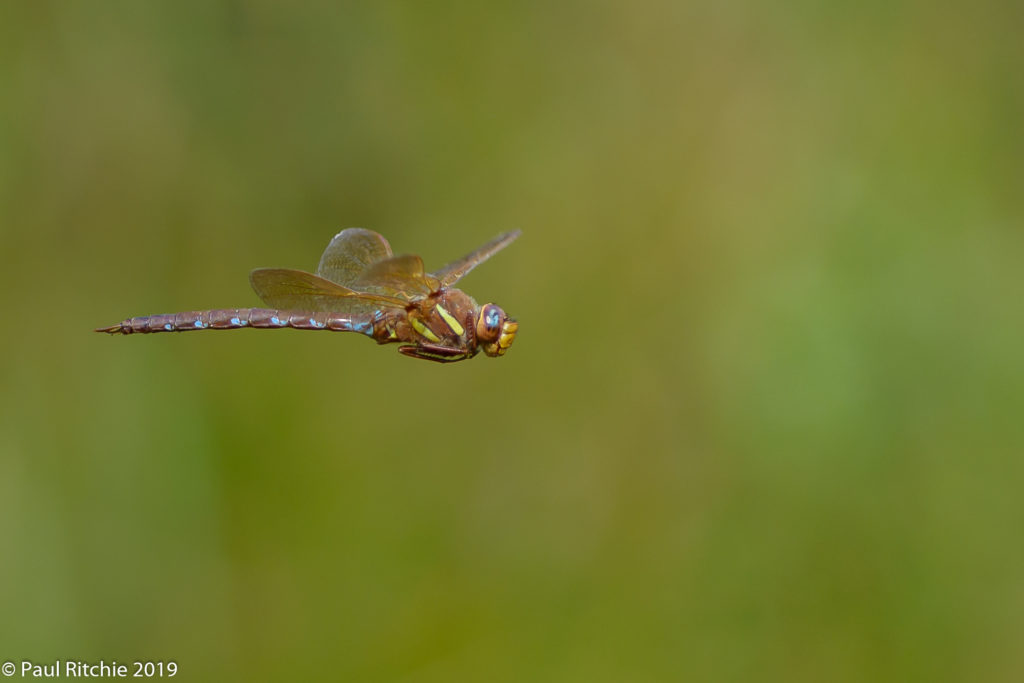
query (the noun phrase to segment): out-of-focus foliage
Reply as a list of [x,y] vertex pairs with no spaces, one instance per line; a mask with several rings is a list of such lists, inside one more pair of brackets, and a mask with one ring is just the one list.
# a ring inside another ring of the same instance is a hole
[[[1020,4],[850,3],[284,3],[200,2],[7,3],[0,11],[0,351],[0,659],[177,660],[183,680],[520,681],[1014,681],[1024,676],[1024,501],[1024,322],[1024,91]],[[248,331],[108,339],[89,330],[132,315],[258,304],[245,279],[254,266],[314,268],[321,250],[341,227],[368,226],[435,268],[503,231],[521,227],[524,237],[461,283],[479,301],[497,301],[522,323],[509,355],[447,366],[412,361],[355,335]]]

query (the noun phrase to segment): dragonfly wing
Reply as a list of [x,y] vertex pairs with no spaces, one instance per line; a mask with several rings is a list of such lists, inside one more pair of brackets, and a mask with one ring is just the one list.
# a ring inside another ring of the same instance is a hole
[[371,265],[392,256],[390,245],[384,237],[378,233],[361,228],[348,228],[337,234],[331,241],[323,253],[316,272],[318,276],[344,286],[348,286]]
[[427,295],[439,289],[440,284],[436,277],[425,275],[422,259],[414,255],[404,255],[385,259],[372,264],[349,285],[356,290],[408,299]]
[[319,311],[345,313],[365,313],[388,308],[404,308],[408,301],[400,298],[369,292],[358,292],[313,274],[291,269],[258,269],[251,272],[250,281],[254,290],[265,303],[272,308],[283,310]]
[[465,256],[447,265],[431,274],[445,287],[450,286],[454,284],[478,265],[488,259],[496,253],[510,244],[522,234],[519,230],[504,233]]

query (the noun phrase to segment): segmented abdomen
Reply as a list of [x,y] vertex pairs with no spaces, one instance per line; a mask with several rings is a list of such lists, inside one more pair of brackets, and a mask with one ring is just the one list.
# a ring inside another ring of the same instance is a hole
[[373,320],[367,316],[350,316],[324,312],[309,312],[254,308],[243,308],[185,312],[128,318],[117,325],[96,330],[113,334],[124,334],[193,331],[207,329],[236,329],[248,327],[260,329],[271,329],[286,328],[359,332],[373,336]]

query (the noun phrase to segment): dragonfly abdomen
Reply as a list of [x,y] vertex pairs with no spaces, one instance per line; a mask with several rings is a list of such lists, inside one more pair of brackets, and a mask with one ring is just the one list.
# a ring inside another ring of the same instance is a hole
[[273,329],[284,328],[357,332],[373,336],[373,321],[365,316],[356,317],[325,312],[311,312],[256,308],[238,309],[221,309],[164,314],[129,318],[116,325],[95,330],[112,334],[141,334],[165,332],[179,332],[209,329],[239,329],[249,327],[260,329]]

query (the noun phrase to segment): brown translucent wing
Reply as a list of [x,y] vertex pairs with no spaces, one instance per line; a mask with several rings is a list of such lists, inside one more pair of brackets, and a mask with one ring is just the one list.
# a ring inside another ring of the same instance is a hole
[[414,255],[403,255],[379,261],[371,265],[358,277],[349,284],[352,289],[362,292],[368,292],[407,299],[425,296],[438,289],[440,284],[436,277],[425,275],[422,259]]
[[519,230],[504,233],[465,256],[430,274],[439,281],[441,285],[446,287],[454,284],[478,265],[488,259],[496,253],[510,244],[522,234]]
[[337,234],[331,241],[323,253],[316,272],[318,276],[347,287],[371,265],[392,256],[390,245],[384,237],[378,233],[361,228],[348,228]]
[[366,313],[389,308],[405,308],[406,300],[371,292],[358,292],[307,272],[288,269],[258,269],[251,272],[250,281],[254,290],[265,303],[272,308],[283,310],[318,311],[344,313]]

